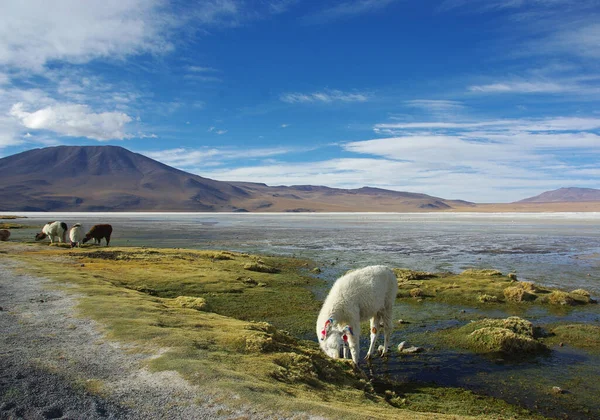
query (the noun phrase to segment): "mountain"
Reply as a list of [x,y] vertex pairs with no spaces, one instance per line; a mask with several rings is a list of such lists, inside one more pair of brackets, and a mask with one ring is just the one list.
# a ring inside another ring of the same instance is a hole
[[469,202],[448,200],[423,194],[394,191],[367,187],[350,190],[308,185],[296,186],[268,186],[264,184],[244,182],[226,182],[213,180],[179,170],[119,146],[58,146],[31,150],[0,159],[0,211],[182,211],[201,212],[262,211],[279,212],[338,211],[342,212],[361,211],[388,211],[392,212],[449,210],[458,207],[464,208],[475,205]]
[[545,192],[539,195],[518,201],[517,203],[556,203],[561,202],[565,203],[588,202],[596,202],[600,201],[600,189],[584,188],[576,188],[573,187],[569,188],[562,188],[555,190]]

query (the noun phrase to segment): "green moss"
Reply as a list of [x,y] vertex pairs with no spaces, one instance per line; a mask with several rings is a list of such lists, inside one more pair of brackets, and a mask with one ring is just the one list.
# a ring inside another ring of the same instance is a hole
[[534,329],[532,323],[518,317],[510,317],[506,319],[485,319],[472,322],[462,327],[449,329],[439,333],[439,336],[445,341],[456,346],[466,348],[479,353],[497,352],[509,355],[516,356],[522,353],[535,353],[542,352],[547,350],[546,346],[534,337]]
[[186,308],[193,309],[201,311],[205,311],[208,310],[208,304],[204,298],[197,298],[186,296],[180,296],[174,299],[174,304],[181,307]]
[[244,269],[247,270],[256,272],[267,273],[276,273],[279,271],[277,268],[258,262],[250,262],[252,263],[247,263],[244,265]]
[[0,223],[0,229],[17,229],[32,228],[31,226],[14,223],[11,223],[4,222]]
[[401,281],[423,280],[438,277],[441,275],[428,272],[418,271],[402,268],[394,268],[393,271],[397,278]]
[[544,340],[549,345],[556,345],[561,344],[583,349],[597,354],[600,353],[600,326],[585,324],[568,324],[566,325],[558,325],[548,328],[550,336]]
[[554,291],[544,298],[546,302],[552,305],[574,305],[577,301],[571,297],[567,292],[561,291]]
[[478,300],[483,303],[496,303],[499,301],[498,297],[494,295],[483,294],[479,296]]
[[499,271],[494,269],[466,269],[468,270],[464,270],[461,274],[465,276],[502,276],[502,272]]
[[503,290],[503,295],[507,301],[515,302],[519,302],[532,301],[536,299],[535,295],[526,291],[523,287],[517,286],[509,286]]
[[[314,321],[320,307],[310,290],[321,281],[304,275],[308,262],[294,259],[252,256],[238,253],[225,254],[229,259],[214,258],[215,251],[126,248],[66,250],[61,248],[34,245],[8,244],[2,248],[12,257],[27,261],[27,270],[70,284],[64,291],[80,295],[79,313],[100,322],[107,337],[131,344],[139,351],[160,355],[148,361],[150,368],[156,370],[175,370],[195,384],[233,393],[241,398],[228,403],[252,404],[280,412],[302,412],[309,416],[356,419],[373,418],[431,418],[431,410],[439,418],[478,413],[491,417],[520,417],[521,412],[500,401],[489,398],[479,399],[465,391],[423,387],[408,387],[395,394],[376,389],[352,369],[350,364],[326,357],[315,342],[296,339],[301,334],[314,334]],[[252,275],[257,284],[247,284],[239,280],[247,277],[245,265],[254,263],[276,268],[276,273],[256,272]],[[444,288],[452,292],[461,286],[458,278]],[[203,300],[210,303],[210,311],[189,309],[203,306]],[[427,282],[442,280],[438,277],[422,280],[425,292]],[[61,264],[47,264],[49,259]],[[255,287],[262,283],[269,287]]]

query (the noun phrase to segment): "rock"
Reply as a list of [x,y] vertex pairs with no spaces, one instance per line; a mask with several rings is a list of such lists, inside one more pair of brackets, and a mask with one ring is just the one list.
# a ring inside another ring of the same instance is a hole
[[402,325],[403,324],[410,324],[410,322],[402,319],[399,319],[397,322],[397,323]]
[[398,346],[398,352],[402,353],[407,354],[419,353],[424,351],[424,348],[415,346],[406,347],[407,345],[406,341],[402,341]]
[[402,353],[410,354],[415,353],[419,353],[424,351],[424,348],[415,346],[412,346],[408,348],[404,348],[402,351]]
[[562,394],[566,392],[562,389],[563,388],[557,386],[553,386],[552,388],[552,392],[556,394]]

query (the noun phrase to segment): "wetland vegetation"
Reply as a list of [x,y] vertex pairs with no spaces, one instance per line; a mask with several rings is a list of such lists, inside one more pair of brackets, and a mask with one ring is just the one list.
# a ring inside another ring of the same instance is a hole
[[[189,381],[207,389],[218,388],[265,409],[354,418],[428,418],[429,414],[488,418],[530,418],[566,415],[575,419],[600,414],[600,407],[584,392],[577,391],[576,373],[584,382],[599,372],[580,368],[573,372],[563,365],[556,369],[568,380],[552,380],[538,371],[551,369],[560,361],[586,359],[585,367],[599,361],[600,327],[586,323],[586,316],[597,317],[595,301],[586,290],[557,290],[519,281],[516,276],[493,270],[468,270],[461,273],[434,273],[395,267],[399,285],[395,345],[402,338],[425,348],[425,354],[403,356],[393,351],[390,360],[377,359],[367,367],[367,378],[353,370],[348,363],[325,358],[314,339],[314,323],[320,307],[318,298],[329,285],[313,260],[218,250],[167,249],[143,247],[86,247],[71,250],[68,246],[12,242],[0,245],[5,256],[27,262],[27,271],[56,280],[56,286],[80,296],[79,313],[99,322],[108,338],[134,345],[137,351],[158,355],[149,362],[150,369],[179,371]],[[430,366],[439,355],[456,357],[466,372],[481,366],[490,375],[489,388],[437,382]],[[530,383],[531,399],[506,398],[495,388],[511,386],[510,376],[519,389],[524,386],[523,374],[538,381]],[[394,371],[421,372],[410,377],[395,375]],[[503,370],[509,376],[502,382],[492,383]],[[566,392],[552,393],[552,386],[560,383]],[[553,351],[560,356],[551,362]]]

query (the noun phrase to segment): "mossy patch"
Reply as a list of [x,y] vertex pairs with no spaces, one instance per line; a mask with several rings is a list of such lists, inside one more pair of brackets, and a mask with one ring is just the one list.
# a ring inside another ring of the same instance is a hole
[[[26,271],[57,279],[57,284],[69,284],[65,291],[78,294],[80,314],[97,320],[109,338],[128,343],[140,351],[159,355],[148,362],[151,370],[176,370],[197,386],[223,390],[238,397],[228,403],[252,404],[282,413],[302,413],[307,416],[356,419],[373,418],[431,418],[430,410],[439,419],[481,412],[476,409],[485,403],[484,415],[494,418],[505,416],[512,418],[527,417],[522,410],[488,397],[468,398],[469,392],[422,386],[404,388],[402,393],[393,394],[377,389],[355,372],[347,362],[333,360],[325,356],[316,343],[296,338],[306,334],[314,334],[314,323],[320,307],[310,290],[322,281],[306,275],[307,261],[232,253],[229,259],[214,259],[215,251],[201,251],[139,248],[124,248],[68,250],[38,245],[8,244],[2,247],[14,258],[26,261]],[[251,275],[257,284],[246,284],[240,280],[248,276],[245,264],[259,262],[278,269],[276,273],[255,272]],[[192,310],[198,298],[210,303],[210,311]],[[262,283],[269,287],[256,287]]]
[[531,304],[572,305],[596,303],[585,290],[579,290],[568,293],[563,291],[542,287],[531,282],[521,281],[505,276],[499,270],[483,269],[485,270],[469,269],[464,271],[460,274],[419,272],[405,269],[393,269],[398,279],[398,298],[416,298],[455,304],[469,304],[473,305],[493,303],[506,304]]
[[547,351],[547,347],[534,336],[534,329],[532,323],[519,317],[511,317],[504,319],[486,319],[475,321],[458,328],[454,328],[442,331],[438,335],[445,341],[455,346],[466,348],[479,353],[502,353],[509,356],[518,356],[523,353],[538,353]]
[[0,229],[19,229],[32,228],[31,226],[19,224],[17,223],[4,222],[0,222]]
[[461,274],[465,276],[503,276],[502,272],[494,269],[466,269],[468,270],[464,270]]
[[402,268],[394,268],[393,271],[396,276],[400,281],[423,280],[438,277],[441,275],[428,272],[420,271],[416,271],[408,269]]
[[263,273],[277,273],[279,270],[275,267],[270,266],[266,264],[258,262],[250,262],[252,263],[247,263],[244,265],[244,269],[246,270]]
[[550,334],[544,341],[549,345],[556,345],[560,344],[583,349],[597,354],[600,353],[600,326],[585,324],[568,324],[566,325],[558,325],[548,328]]
[[180,307],[202,311],[207,311],[209,308],[207,301],[203,298],[198,298],[186,296],[179,296],[173,300],[174,304]]
[[518,286],[509,286],[503,290],[503,294],[506,301],[515,302],[519,302],[532,301],[536,299],[535,294],[530,293],[522,287]]
[[581,305],[597,303],[594,299],[591,298],[589,292],[579,289],[569,293],[564,291],[555,290],[548,294],[542,298],[543,302],[551,305],[568,306]]
[[479,296],[478,301],[484,303],[496,303],[499,301],[498,297],[494,295],[483,294]]

